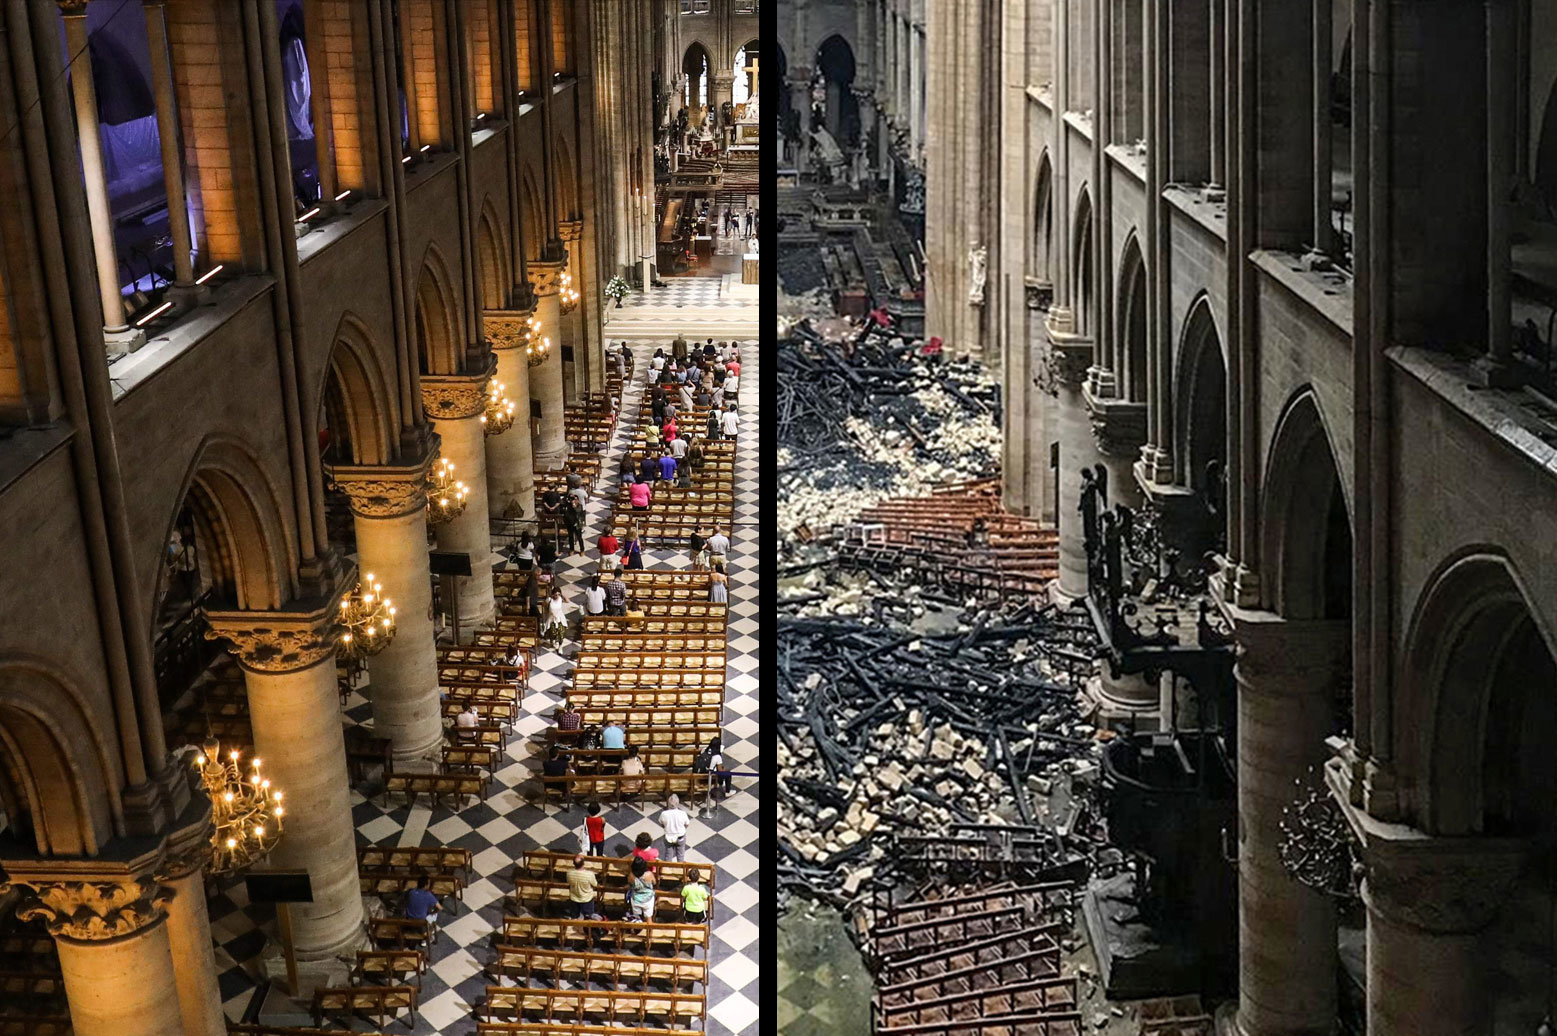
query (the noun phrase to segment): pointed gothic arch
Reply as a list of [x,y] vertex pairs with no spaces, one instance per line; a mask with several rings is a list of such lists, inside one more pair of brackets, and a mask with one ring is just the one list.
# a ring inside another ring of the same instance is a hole
[[453,283],[441,253],[435,244],[429,244],[423,260],[414,298],[414,320],[421,373],[446,375],[458,373],[460,368],[461,345],[460,314],[454,303]]

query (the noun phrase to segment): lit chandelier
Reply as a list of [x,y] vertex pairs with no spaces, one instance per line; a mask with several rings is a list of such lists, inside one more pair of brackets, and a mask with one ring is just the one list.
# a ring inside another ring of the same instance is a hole
[[564,271],[561,276],[559,292],[561,311],[566,314],[572,311],[578,306],[581,295],[573,286],[571,273]]
[[515,417],[516,405],[504,395],[504,385],[494,379],[489,383],[487,407],[481,418],[485,435],[490,436],[500,435],[511,427]]
[[250,759],[250,775],[245,779],[240,770],[241,750],[231,749],[224,761],[221,755],[219,742],[213,738],[205,741],[202,751],[196,752],[195,763],[201,781],[212,803],[213,833],[211,839],[211,857],[208,869],[214,875],[225,875],[242,871],[263,858],[273,849],[282,832],[282,791],[272,788],[270,780],[261,774],[261,761],[257,758]]
[[443,457],[431,471],[428,505],[429,510],[428,523],[434,525],[440,524],[453,520],[465,511],[470,489],[454,477],[455,464]]
[[532,315],[526,322],[525,345],[527,364],[532,367],[543,363],[550,349],[550,340],[541,336],[542,323],[537,316]]
[[376,581],[372,573],[367,573],[352,592],[342,597],[339,621],[343,629],[337,648],[338,657],[344,660],[355,662],[382,651],[394,637],[396,610],[390,599],[384,596],[382,584]]

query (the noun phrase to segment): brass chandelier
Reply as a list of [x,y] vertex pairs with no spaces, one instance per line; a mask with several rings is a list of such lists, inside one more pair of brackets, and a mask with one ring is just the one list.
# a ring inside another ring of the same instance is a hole
[[195,764],[201,782],[211,801],[213,826],[209,872],[215,875],[228,875],[244,870],[265,857],[275,846],[282,832],[283,820],[282,791],[272,787],[271,781],[261,773],[261,760],[251,758],[249,775],[245,780],[240,768],[241,751],[233,748],[223,759],[219,742],[212,738],[205,741],[202,750],[196,753]]
[[526,322],[525,349],[527,364],[532,367],[537,366],[545,361],[550,348],[549,338],[541,337],[542,323],[537,316],[532,315]]
[[454,477],[455,465],[446,458],[441,458],[430,473],[430,483],[428,495],[428,522],[432,525],[442,524],[452,520],[464,512],[468,502],[469,488]]
[[1358,897],[1360,860],[1356,839],[1339,806],[1311,767],[1309,782],[1294,781],[1296,797],[1282,809],[1278,855],[1285,870],[1297,882],[1336,899],[1349,900]]
[[480,416],[485,436],[500,435],[512,426],[517,406],[504,395],[504,385],[494,379],[489,383],[486,413]]
[[564,271],[561,276],[559,290],[561,311],[565,314],[573,311],[578,305],[581,297],[579,292],[573,285],[571,273]]
[[382,584],[376,581],[372,573],[367,573],[352,592],[342,597],[339,617],[342,633],[337,645],[337,654],[339,658],[350,663],[358,662],[383,650],[394,637],[396,610],[390,599],[384,596]]

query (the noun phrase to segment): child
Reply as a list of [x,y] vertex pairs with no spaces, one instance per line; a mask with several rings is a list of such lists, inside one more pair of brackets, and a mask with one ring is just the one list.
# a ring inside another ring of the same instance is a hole
[[684,923],[693,924],[704,924],[707,919],[707,906],[710,895],[708,887],[702,883],[700,870],[693,868],[688,871],[687,878],[680,891],[684,912]]
[[581,834],[581,840],[586,846],[589,855],[603,857],[605,853],[605,823],[599,802],[591,802],[588,807],[588,811]]

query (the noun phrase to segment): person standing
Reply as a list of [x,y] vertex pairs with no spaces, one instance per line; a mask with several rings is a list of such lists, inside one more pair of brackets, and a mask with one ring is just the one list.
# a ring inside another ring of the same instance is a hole
[[665,453],[660,458],[660,476],[661,480],[669,482],[674,480],[677,468],[677,462],[675,456],[671,453]]
[[582,534],[582,525],[584,518],[583,505],[578,502],[576,498],[570,496],[565,511],[565,523],[568,536],[568,553],[570,557],[575,551],[580,553],[584,552],[585,546]]
[[666,807],[660,815],[660,823],[663,829],[666,848],[664,859],[685,862],[689,816],[681,807],[678,795],[672,794],[667,798]]
[[656,903],[656,893],[650,865],[640,857],[632,860],[631,871],[633,876],[629,894],[629,917],[647,923],[652,922]]
[[581,835],[581,839],[589,855],[605,857],[605,820],[599,802],[591,802],[588,807]]
[[615,577],[605,584],[605,592],[609,615],[620,616],[624,615],[627,595],[626,583],[619,577]]
[[598,877],[586,867],[586,857],[581,853],[574,857],[573,868],[568,872],[567,881],[571,911],[570,916],[577,919],[583,919],[592,916],[594,903],[597,895]]
[[643,570],[644,566],[641,543],[635,531],[631,536],[627,545],[626,551],[625,568],[629,570]]
[[731,544],[727,536],[716,527],[707,541],[707,545],[710,555],[710,562],[722,571],[724,567]]
[[724,437],[730,440],[734,440],[738,437],[739,427],[739,418],[736,406],[732,403],[723,413],[721,423]]
[[645,511],[649,509],[652,497],[651,481],[646,480],[635,483],[629,487],[628,493],[630,506],[637,511]]
[[700,869],[692,868],[688,872],[680,891],[684,915],[684,924],[704,924],[707,920],[707,907],[711,892],[701,879]]
[[728,603],[728,597],[727,578],[724,572],[722,564],[715,562],[710,572],[710,580],[708,596],[709,601],[715,603]]

